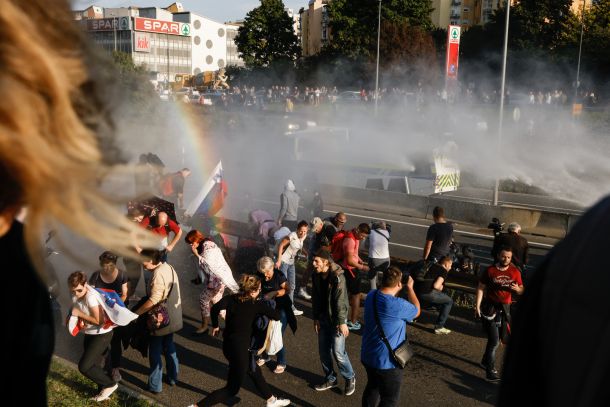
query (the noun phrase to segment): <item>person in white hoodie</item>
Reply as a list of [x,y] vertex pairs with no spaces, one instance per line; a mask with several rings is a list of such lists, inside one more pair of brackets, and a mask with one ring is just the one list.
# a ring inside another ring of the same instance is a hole
[[285,185],[284,191],[280,197],[280,203],[281,205],[277,223],[280,226],[286,226],[292,231],[296,230],[298,218],[298,210],[300,197],[296,191],[295,185],[291,179],[288,179]]

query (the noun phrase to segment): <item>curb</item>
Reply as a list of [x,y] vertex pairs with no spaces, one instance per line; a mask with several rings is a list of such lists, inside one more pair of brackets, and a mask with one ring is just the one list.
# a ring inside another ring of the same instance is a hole
[[[168,407],[158,401],[143,394],[134,386],[130,383],[125,384],[119,383],[118,391],[138,400],[143,400],[155,406],[162,407]],[[68,368],[73,370],[78,371],[78,366],[72,362],[68,360],[54,354],[52,358],[55,361]]]

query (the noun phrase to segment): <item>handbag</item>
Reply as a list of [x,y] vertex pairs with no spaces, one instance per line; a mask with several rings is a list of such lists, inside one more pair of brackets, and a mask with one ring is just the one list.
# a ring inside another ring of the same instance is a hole
[[274,355],[278,353],[283,347],[282,325],[280,321],[270,320],[268,325],[267,334],[266,351],[267,355]]
[[154,305],[147,313],[147,317],[146,321],[148,330],[153,333],[157,330],[167,327],[171,323],[170,319],[168,307],[167,302],[170,296],[173,289],[174,283],[174,269],[170,266],[172,270],[172,284],[168,293],[165,299]]
[[395,364],[400,368],[404,369],[409,360],[413,357],[414,353],[407,339],[400,344],[396,349],[392,349],[392,348],[383,330],[383,328],[380,322],[377,309],[377,301],[378,291],[375,291],[375,295],[373,299],[373,303],[375,320],[379,328],[380,335],[382,340],[388,349],[390,356]]

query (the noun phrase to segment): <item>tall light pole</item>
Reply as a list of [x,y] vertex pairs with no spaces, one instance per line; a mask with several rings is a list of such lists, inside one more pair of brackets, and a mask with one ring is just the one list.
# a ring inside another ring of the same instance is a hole
[[378,5],[378,18],[377,47],[376,70],[375,93],[375,109],[374,111],[376,117],[378,113],[379,87],[379,68],[380,46],[380,32],[381,12],[381,8],[382,0],[379,0]]
[[113,29],[114,47],[114,51],[116,54],[117,50],[117,31],[116,27],[117,25],[116,14],[115,16],[113,12],[112,18],[113,16],[112,26],[113,24]]
[[167,55],[167,88],[169,91],[170,75],[170,51],[169,46],[170,48],[169,37],[169,25],[166,31],[166,35]]
[[[503,132],[504,105],[505,97],[505,87],[506,75],[507,55],[508,41],[510,6],[510,0],[506,0],[506,9],[505,32],[503,50],[502,76],[501,83],[501,91],[500,108],[499,117],[498,140],[498,153],[501,153],[501,147]],[[499,184],[499,177],[497,176],[495,181],[495,185],[493,199],[493,205],[498,206]]]
[[580,84],[579,78],[580,72],[581,61],[582,47],[584,31],[584,19],[586,0],[583,0],[582,12],[581,17],[581,27],[580,40],[578,57],[577,72],[576,77],[575,90],[574,103],[576,103],[578,98],[578,92]]

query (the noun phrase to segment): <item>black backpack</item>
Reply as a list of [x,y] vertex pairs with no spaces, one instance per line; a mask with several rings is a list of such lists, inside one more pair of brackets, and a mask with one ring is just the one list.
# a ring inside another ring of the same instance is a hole
[[433,263],[432,261],[420,260],[409,267],[409,273],[411,277],[412,277],[414,281],[419,282],[424,281],[429,270]]

